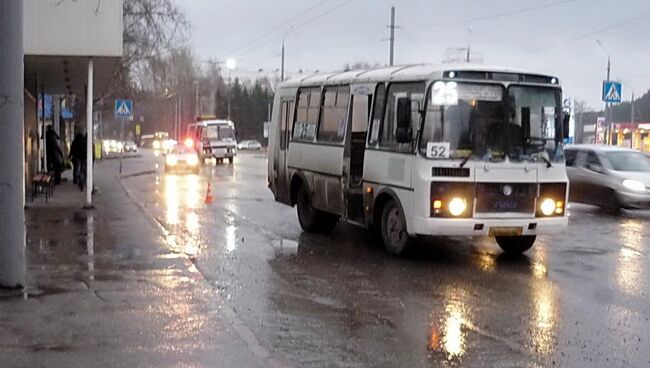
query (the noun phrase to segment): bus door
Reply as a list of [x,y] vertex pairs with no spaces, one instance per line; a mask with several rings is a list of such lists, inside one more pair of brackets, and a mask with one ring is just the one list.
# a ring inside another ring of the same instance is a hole
[[283,98],[281,101],[278,125],[279,129],[279,144],[275,145],[278,149],[276,157],[274,161],[274,171],[276,179],[276,191],[275,195],[277,201],[290,204],[290,186],[287,165],[287,153],[289,145],[289,140],[291,135],[294,111],[294,98]]
[[352,86],[351,91],[351,100],[350,104],[351,108],[350,117],[348,121],[348,133],[346,139],[345,151],[347,170],[347,188],[345,188],[347,206],[347,218],[352,221],[363,222],[363,198],[362,183],[365,151],[368,129],[369,117],[371,109],[372,95],[374,86],[365,84]]

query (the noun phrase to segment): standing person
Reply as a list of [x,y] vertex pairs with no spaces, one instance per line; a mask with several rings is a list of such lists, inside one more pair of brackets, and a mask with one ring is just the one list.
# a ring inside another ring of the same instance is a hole
[[57,133],[53,130],[52,125],[48,125],[46,133],[46,141],[47,163],[47,167],[48,171],[54,172],[54,180],[55,184],[60,184],[61,180],[61,174],[63,170],[64,158],[63,152],[61,148],[59,143],[60,139]]
[[82,164],[86,162],[86,144],[85,140],[84,135],[80,133],[76,133],[75,137],[71,144],[69,158],[71,159],[73,166],[73,183],[77,183],[79,176],[80,171],[84,165]]

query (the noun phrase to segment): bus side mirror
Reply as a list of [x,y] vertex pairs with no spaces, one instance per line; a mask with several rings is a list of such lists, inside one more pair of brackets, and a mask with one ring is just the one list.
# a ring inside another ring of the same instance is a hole
[[570,130],[570,115],[568,112],[564,112],[563,115],[562,127],[563,129],[563,137],[564,139],[568,139],[569,138]]
[[411,99],[407,97],[402,97],[397,99],[396,124],[396,139],[398,143],[410,143],[412,140],[411,113]]

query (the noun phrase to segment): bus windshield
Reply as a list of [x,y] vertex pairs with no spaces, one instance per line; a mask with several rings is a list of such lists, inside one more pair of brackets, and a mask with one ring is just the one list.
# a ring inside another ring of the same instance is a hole
[[225,125],[209,125],[205,128],[204,133],[206,138],[214,140],[220,140],[224,141],[235,140],[235,134],[234,130],[231,126]]
[[557,147],[561,148],[561,129],[556,129],[561,120],[560,98],[559,90],[541,87],[513,86],[506,90],[502,85],[447,82],[436,82],[431,86],[428,96],[423,128],[419,146],[420,152],[430,158],[473,158],[483,160],[503,160],[507,155],[510,160],[520,161],[537,160],[547,161],[563,158]]

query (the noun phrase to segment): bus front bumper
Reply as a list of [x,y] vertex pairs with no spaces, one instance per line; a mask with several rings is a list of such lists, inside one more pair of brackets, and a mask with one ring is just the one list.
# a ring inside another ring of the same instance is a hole
[[554,234],[559,232],[565,230],[568,225],[568,216],[560,217],[536,218],[467,218],[460,219],[444,218],[414,217],[413,229],[409,229],[409,234],[414,235],[451,236],[492,236]]

